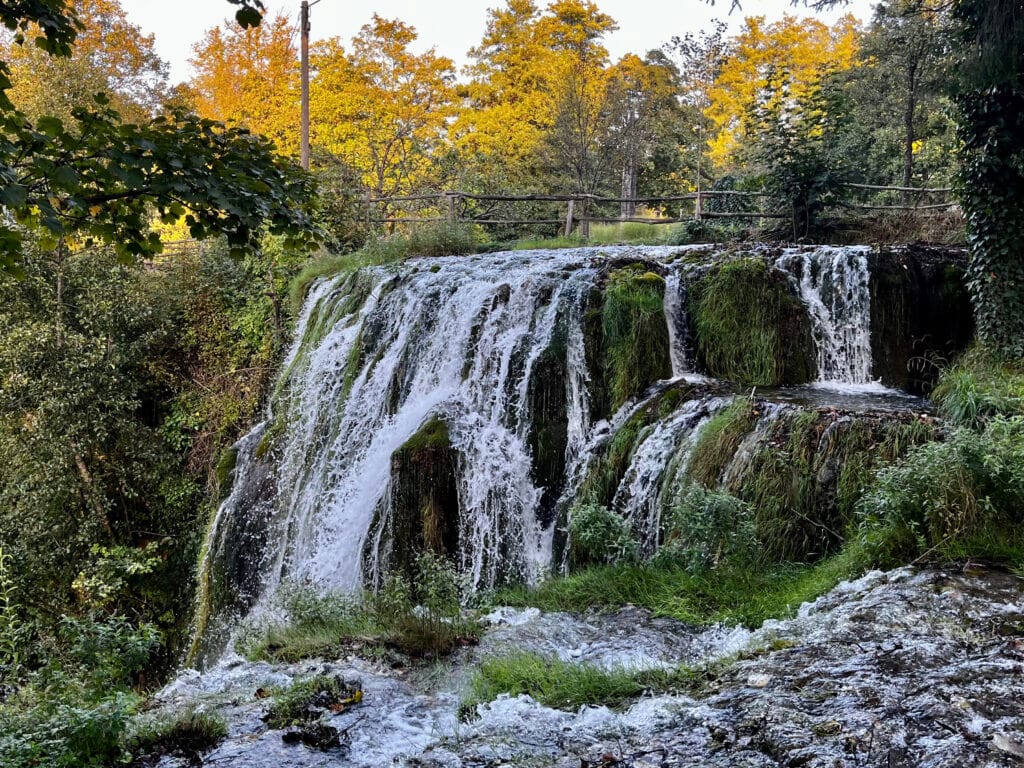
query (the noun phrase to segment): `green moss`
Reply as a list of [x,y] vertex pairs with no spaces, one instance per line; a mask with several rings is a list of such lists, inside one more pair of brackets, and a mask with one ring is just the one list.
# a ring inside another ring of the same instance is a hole
[[537,514],[545,525],[550,521],[556,502],[562,491],[565,468],[565,458],[568,441],[568,407],[565,394],[568,376],[566,327],[560,323],[557,327],[550,344],[538,358],[531,372],[527,394],[530,406],[530,426],[528,441],[531,451],[534,483],[543,490]]
[[610,408],[613,413],[628,400],[637,396],[652,384],[671,375],[670,347],[668,330],[664,317],[664,279],[640,265],[616,270],[611,274],[605,291],[601,317],[604,377],[610,399]]
[[236,467],[238,456],[238,448],[231,446],[223,451],[216,467],[215,471],[218,493],[218,499],[224,499],[230,492],[233,479],[233,474]]
[[450,437],[447,424],[441,418],[435,417],[426,422],[419,431],[398,449],[397,453],[416,454],[426,450],[450,448]]
[[703,429],[692,451],[688,474],[690,478],[707,488],[715,488],[725,468],[733,457],[743,439],[755,426],[759,417],[758,410],[753,402],[746,398],[738,398],[726,408],[714,416]]
[[768,386],[805,383],[815,378],[815,359],[809,319],[802,303],[790,290],[786,277],[758,258],[746,258],[729,262],[715,269],[692,285],[689,295],[691,314],[695,323],[698,358],[710,375],[748,385]]

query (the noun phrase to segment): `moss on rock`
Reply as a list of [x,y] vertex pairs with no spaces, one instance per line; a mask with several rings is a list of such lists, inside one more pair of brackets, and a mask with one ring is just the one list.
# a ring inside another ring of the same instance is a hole
[[[440,555],[453,554],[458,548],[459,504],[457,477],[458,453],[452,446],[447,423],[435,416],[391,455],[391,503],[380,510],[374,528],[382,537],[381,551],[386,554],[388,570],[403,572],[410,576],[414,574],[417,559],[422,552],[431,551]],[[370,542],[378,538],[371,534]]]
[[936,427],[933,421],[908,414],[843,414],[835,411],[795,410],[782,413],[729,490],[751,505],[755,512],[755,524],[761,548],[770,560],[806,562],[839,550],[853,521],[855,505],[872,481],[875,469],[896,461],[912,445],[935,438]]
[[653,383],[671,376],[670,339],[664,316],[664,301],[665,283],[663,278],[642,265],[633,265],[615,270],[609,275],[601,311],[602,357],[604,378],[610,412],[614,412],[626,402],[642,393]]
[[692,284],[689,294],[690,310],[695,325],[698,361],[710,375],[747,385],[770,386],[807,383],[816,377],[816,365],[810,320],[803,304],[793,293],[784,274],[768,266],[762,258],[744,258],[728,262],[713,269]]
[[565,458],[568,441],[568,406],[566,394],[568,374],[566,329],[560,323],[550,343],[534,364],[528,387],[529,410],[531,419],[528,440],[533,460],[532,466],[534,483],[543,490],[537,515],[545,526],[550,523],[556,503],[564,487]]
[[734,402],[714,416],[703,429],[693,449],[688,470],[689,477],[706,488],[711,489],[716,488],[723,472],[734,455],[743,439],[756,425],[760,412],[757,404],[746,398],[737,398]]

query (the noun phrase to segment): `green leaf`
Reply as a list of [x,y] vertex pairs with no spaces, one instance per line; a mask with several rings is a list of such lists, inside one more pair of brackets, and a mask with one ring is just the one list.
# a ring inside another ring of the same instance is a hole
[[236,12],[236,19],[241,26],[246,29],[259,26],[262,20],[262,14],[257,10],[253,8],[243,8]]

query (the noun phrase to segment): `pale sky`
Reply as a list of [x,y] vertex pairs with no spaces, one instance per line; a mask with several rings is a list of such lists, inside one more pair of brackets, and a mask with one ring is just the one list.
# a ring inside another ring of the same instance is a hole
[[[322,0],[311,9],[313,40],[337,36],[345,43],[376,13],[387,18],[397,18],[415,27],[419,34],[419,51],[433,46],[460,66],[466,63],[466,51],[480,41],[484,32],[487,8],[505,6],[504,0],[361,0]],[[604,41],[614,60],[629,52],[641,55],[650,49],[659,47],[673,36],[710,28],[713,19],[722,18],[735,28],[743,21],[740,13],[729,14],[729,0],[718,0],[714,8],[701,0],[597,0],[598,7],[618,21],[619,29]],[[178,82],[188,79],[191,73],[187,60],[192,54],[192,46],[206,30],[233,16],[234,7],[224,0],[121,0],[130,20],[147,33],[155,33],[158,54],[171,65],[171,81]],[[775,19],[786,13],[814,15],[802,6],[794,8],[788,0],[744,0],[743,7],[745,15],[764,15]],[[817,15],[829,24],[843,13],[850,12],[866,22],[871,16],[872,0],[852,0],[845,9]],[[271,12],[281,10],[298,19],[300,0],[269,0],[265,3]],[[537,4],[542,7],[547,3],[541,0]]]

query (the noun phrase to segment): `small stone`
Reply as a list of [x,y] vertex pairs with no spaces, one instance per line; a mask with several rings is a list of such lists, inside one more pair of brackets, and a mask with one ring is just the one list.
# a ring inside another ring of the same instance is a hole
[[769,674],[753,674],[748,677],[747,682],[748,686],[756,688],[765,688],[771,683],[773,676]]
[[1006,734],[998,733],[993,736],[993,745],[998,749],[1014,756],[1024,758],[1024,744]]

